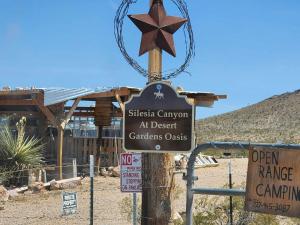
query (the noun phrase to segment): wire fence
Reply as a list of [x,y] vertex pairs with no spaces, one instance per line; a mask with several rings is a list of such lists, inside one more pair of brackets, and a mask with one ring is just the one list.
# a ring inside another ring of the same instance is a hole
[[[21,195],[14,200],[10,201],[5,204],[5,210],[0,211],[0,224],[41,224],[42,220],[44,225],[63,224],[89,224],[89,190],[90,186],[89,179],[86,178],[82,180],[82,185],[72,189],[53,191],[46,191],[36,195],[29,194]],[[122,193],[120,190],[120,182],[119,178],[109,178],[101,176],[96,176],[94,186],[94,224],[113,225],[128,225],[133,223],[127,218],[132,209],[130,203],[132,196],[130,193]],[[213,185],[223,186],[228,184],[227,169],[228,159],[219,159],[219,166],[196,169],[196,173],[199,178],[198,182],[202,185],[207,183]],[[64,191],[75,191],[78,195],[78,208],[76,214],[67,216],[62,216],[61,209],[62,205],[61,194]],[[183,169],[174,173],[175,179],[180,191],[177,193],[180,193],[176,201],[178,206],[175,211],[183,212],[185,207],[185,181],[182,180],[182,174],[186,171]],[[23,170],[10,171],[10,173],[25,173],[21,176],[28,177],[29,172],[34,170],[38,171],[45,170],[50,177],[51,172],[55,173],[60,167],[55,165],[45,165],[40,167],[21,169]],[[233,182],[239,184],[241,180],[246,180],[246,171],[240,170],[233,170]],[[83,177],[89,176],[88,164],[76,164],[78,170],[76,174]],[[64,177],[73,176],[73,164],[63,164],[63,173]],[[99,174],[97,169],[107,169],[107,167],[99,167],[95,166],[95,175]],[[247,164],[247,160],[243,159],[236,159],[237,162],[243,161],[243,164]],[[1,171],[0,176],[6,173]],[[124,199],[129,200],[128,205]],[[232,162],[234,168],[235,161]],[[158,189],[165,187],[156,187]],[[141,199],[140,193],[138,198]],[[146,218],[150,220],[153,218]],[[141,206],[138,206],[139,210]]]

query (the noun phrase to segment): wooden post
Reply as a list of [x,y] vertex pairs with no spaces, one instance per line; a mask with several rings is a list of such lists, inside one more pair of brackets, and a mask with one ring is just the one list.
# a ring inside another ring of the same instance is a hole
[[[56,123],[57,124],[58,138],[58,144],[57,159],[57,163],[59,174],[59,179],[63,179],[63,152],[64,134],[64,130],[66,126],[73,114],[81,99],[82,98],[77,98],[74,102],[72,106],[67,115],[63,118],[62,117],[62,121],[60,124]],[[46,106],[45,108],[48,110]],[[50,114],[48,113],[50,116],[51,114],[50,112]],[[45,109],[44,111],[46,111]]]
[[101,157],[102,141],[102,134],[103,126],[99,126],[98,128],[98,132],[97,147],[96,161],[97,167],[97,174],[100,174],[101,161]]
[[58,140],[57,144],[58,142],[57,162],[59,174],[59,178],[60,180],[63,179],[63,172],[62,174],[63,168],[63,147],[64,135],[64,131],[62,127],[58,126],[57,130],[58,132]]
[[[143,181],[142,204],[142,225],[167,225],[172,224],[173,202],[173,197],[175,186],[173,179],[174,162],[172,154],[166,154],[144,153],[143,156]],[[149,60],[148,71],[149,75],[148,79],[149,83],[163,79],[162,78],[162,49],[157,48],[149,52]],[[153,0],[150,0],[150,5],[151,5]]]
[[149,53],[148,64],[148,81],[149,83],[163,79],[162,78],[162,74],[161,76],[162,70],[162,50],[158,48],[154,48],[156,49],[150,51]]

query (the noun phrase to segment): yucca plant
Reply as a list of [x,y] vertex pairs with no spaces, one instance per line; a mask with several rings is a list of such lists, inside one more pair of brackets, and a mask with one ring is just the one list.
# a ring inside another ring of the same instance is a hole
[[17,135],[14,135],[11,131],[8,126],[4,126],[0,132],[0,171],[2,171],[2,181],[3,179],[4,174],[7,179],[8,175],[15,177],[17,175],[16,171],[24,170],[30,167],[38,166],[43,162],[42,153],[44,146],[41,142],[41,140],[34,137],[25,137],[25,132],[26,118],[22,117],[20,121],[16,124],[17,130]]

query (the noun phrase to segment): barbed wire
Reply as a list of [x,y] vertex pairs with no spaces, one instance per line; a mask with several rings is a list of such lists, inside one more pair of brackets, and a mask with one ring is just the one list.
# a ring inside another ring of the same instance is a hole
[[[25,176],[24,172],[28,172],[28,170],[24,170],[20,171],[6,172],[0,173],[0,176],[10,175],[18,173],[21,173],[15,176],[16,179],[24,178],[28,178],[30,174],[26,174]],[[234,181],[236,179],[240,179],[242,178],[246,180],[247,175],[239,174],[234,174],[233,177]],[[211,178],[224,179],[225,182],[227,178],[227,177],[222,176],[218,175],[209,175],[210,180]],[[152,188],[157,189],[169,187],[170,186],[157,186],[145,187],[147,186],[143,187],[146,189],[150,189]],[[198,176],[199,179],[200,180],[195,183],[200,183],[203,185],[207,184],[206,183],[205,180],[203,180],[201,179],[205,177],[205,175],[201,176]],[[77,172],[77,176],[87,177],[85,176],[89,174],[87,173],[81,172]],[[73,173],[72,172],[68,173],[64,172],[61,174],[64,176],[69,176]],[[98,174],[98,172],[96,172],[94,173],[102,176],[104,175]],[[108,175],[107,175],[108,177],[110,176]],[[228,184],[226,183],[225,183],[223,184]]]
[[[70,167],[68,168],[75,166],[72,164],[67,164],[60,166],[52,165],[48,165],[36,167],[20,169],[17,170],[3,171],[0,172],[0,176],[3,175],[7,174],[11,174],[25,172],[39,170],[44,170],[49,171],[54,170],[60,168],[65,168]],[[90,164],[76,164],[76,167],[86,167],[86,169],[89,168]],[[99,166],[93,166],[96,168],[102,169],[106,169],[114,166],[103,166],[97,167]],[[97,172],[96,170],[95,172]]]
[[[191,74],[186,70],[189,65],[192,59],[195,55],[195,47],[194,36],[193,32],[190,18],[187,5],[185,0],[171,0],[176,6],[180,12],[182,16],[187,19],[187,23],[185,23],[184,27],[185,49],[186,55],[183,64],[176,69],[169,72],[165,72],[161,75],[163,80],[167,80],[173,78],[174,78],[183,72],[189,74]],[[117,44],[123,56],[129,65],[133,67],[140,74],[145,77],[148,77],[149,74],[147,70],[141,66],[138,62],[129,55],[126,49],[123,36],[123,31],[124,19],[127,15],[131,4],[135,4],[139,0],[122,0],[122,1],[116,13],[114,20],[114,33]],[[153,80],[157,80],[160,78],[160,74],[151,74]]]

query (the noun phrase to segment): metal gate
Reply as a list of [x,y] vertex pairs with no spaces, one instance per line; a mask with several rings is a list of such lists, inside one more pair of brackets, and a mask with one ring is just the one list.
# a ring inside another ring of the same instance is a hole
[[192,151],[189,159],[187,169],[187,174],[183,178],[187,181],[186,210],[186,225],[192,225],[193,221],[193,200],[194,194],[218,195],[225,196],[245,196],[245,189],[235,189],[213,188],[197,187],[193,187],[194,181],[199,179],[194,174],[194,168],[197,155],[202,152],[209,149],[213,148],[222,150],[223,149],[247,150],[251,147],[277,148],[295,149],[300,150],[300,145],[292,144],[274,144],[260,143],[238,142],[211,142],[199,145]]

